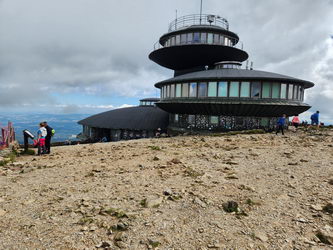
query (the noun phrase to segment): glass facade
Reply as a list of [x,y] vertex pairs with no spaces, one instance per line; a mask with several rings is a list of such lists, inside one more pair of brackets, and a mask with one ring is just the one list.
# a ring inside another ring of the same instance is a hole
[[260,82],[252,82],[251,87],[251,97],[255,98],[259,98],[261,97],[260,92],[261,94],[261,86]]
[[190,87],[189,96],[192,97],[196,97],[197,95],[197,83],[190,83]]
[[281,84],[281,93],[280,98],[282,99],[286,99],[287,97],[287,92],[286,94],[287,88],[287,84]]
[[188,97],[189,96],[188,93],[188,83],[183,83],[182,86],[182,97]]
[[217,95],[217,82],[209,82],[208,85],[208,97],[216,97]]
[[186,32],[175,36],[170,37],[168,40],[166,40],[163,46],[166,47],[178,45],[191,44],[199,43],[204,44],[213,44],[229,46],[234,46],[235,43],[234,38],[228,37],[227,36],[216,33],[199,32],[189,33]]
[[293,97],[293,84],[289,84],[288,87],[288,99],[292,99]]
[[207,95],[207,83],[204,83],[202,82],[198,84],[198,97],[206,97]]
[[280,84],[278,83],[273,83],[272,86],[272,98],[280,98]]
[[241,90],[240,97],[250,97],[250,82],[242,82],[241,85]]
[[218,125],[219,121],[219,117],[217,116],[210,116],[210,123],[214,125]]
[[262,98],[270,98],[271,84],[266,82],[265,81],[262,85]]
[[175,84],[172,84],[170,87],[170,96],[171,98],[175,97]]
[[230,82],[229,97],[239,97],[239,82]]
[[298,84],[294,84],[262,82],[254,82],[222,81],[218,82],[212,81],[210,82],[199,82],[183,83],[169,84],[161,87],[161,98],[168,98],[207,97],[220,97],[243,98],[264,98],[283,99],[303,101],[304,97],[304,88]]
[[180,84],[176,84],[176,97],[181,97],[181,93],[182,85]]

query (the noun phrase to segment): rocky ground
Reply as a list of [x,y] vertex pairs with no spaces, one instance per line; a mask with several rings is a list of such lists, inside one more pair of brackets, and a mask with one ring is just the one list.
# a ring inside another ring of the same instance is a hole
[[194,136],[159,139],[149,139],[112,143],[55,147],[51,155],[39,157],[35,156],[19,156],[15,162],[0,167],[0,249],[7,249],[193,249],[329,249],[333,241],[333,141],[333,130],[289,133],[284,136],[271,134],[220,136]]

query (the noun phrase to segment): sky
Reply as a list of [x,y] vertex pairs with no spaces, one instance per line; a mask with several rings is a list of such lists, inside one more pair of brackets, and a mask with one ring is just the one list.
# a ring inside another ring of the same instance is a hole
[[[168,24],[174,20],[176,9],[179,16],[199,13],[201,0],[123,0],[119,1],[111,0],[0,0],[0,112],[13,112],[84,113],[90,114],[116,108],[137,105],[139,99],[147,97],[159,97],[159,91],[154,87],[154,83],[172,77],[173,72],[158,65],[147,58],[161,35],[167,32]],[[203,13],[221,15],[229,21],[230,30],[238,34],[254,65],[254,69],[274,72],[314,82],[316,87],[306,90],[305,102],[312,106],[311,110],[302,115],[303,119],[309,119],[309,114],[317,110],[321,110],[321,120],[327,123],[333,123],[333,0],[203,0]]]

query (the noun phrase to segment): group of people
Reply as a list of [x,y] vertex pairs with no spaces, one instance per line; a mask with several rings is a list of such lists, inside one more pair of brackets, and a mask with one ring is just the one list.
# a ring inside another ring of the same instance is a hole
[[46,154],[50,154],[51,143],[51,139],[55,132],[55,130],[48,125],[46,121],[39,123],[39,128],[37,132],[37,139],[38,155]]
[[[286,114],[284,114],[278,119],[277,123],[276,136],[280,131],[284,136],[284,127],[286,123]],[[320,126],[319,119],[319,111],[316,111],[316,112],[312,114],[310,118],[311,120],[311,126],[315,126],[319,127]],[[300,124],[301,123],[299,118],[298,115],[295,115],[292,120],[291,122],[292,126],[294,126],[296,130]]]

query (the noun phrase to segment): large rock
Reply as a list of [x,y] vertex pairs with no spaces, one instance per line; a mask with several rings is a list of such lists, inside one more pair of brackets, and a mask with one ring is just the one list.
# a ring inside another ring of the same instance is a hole
[[329,245],[333,245],[333,228],[331,226],[327,225],[326,226],[318,230],[317,231],[316,235],[322,243]]

